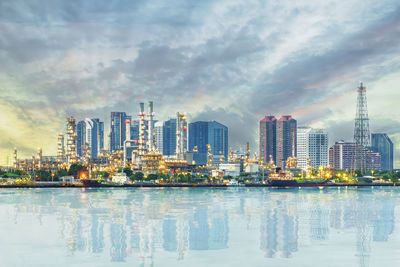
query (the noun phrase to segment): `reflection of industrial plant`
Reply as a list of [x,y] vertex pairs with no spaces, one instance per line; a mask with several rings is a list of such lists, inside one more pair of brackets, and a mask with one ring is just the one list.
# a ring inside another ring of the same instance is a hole
[[[45,188],[41,194],[35,194],[30,190],[22,190],[17,194],[10,195],[5,204],[15,205],[14,221],[18,224],[20,214],[31,213],[39,220],[45,216],[57,216],[57,226],[60,238],[64,240],[70,253],[108,254],[111,262],[128,261],[132,256],[144,264],[153,264],[155,254],[160,250],[175,254],[176,260],[184,260],[192,251],[207,250],[225,250],[230,248],[229,241],[233,236],[246,234],[246,219],[259,221],[259,238],[254,239],[266,258],[295,258],[297,253],[302,253],[302,243],[306,241],[315,244],[328,241],[338,231],[352,229],[356,237],[354,241],[355,255],[359,261],[359,266],[369,266],[369,259],[374,242],[387,242],[394,231],[395,223],[394,211],[396,206],[393,202],[388,203],[383,200],[392,192],[372,189],[367,195],[351,190],[331,194],[323,191],[312,193],[296,190],[287,195],[275,194],[273,189],[265,189],[252,192],[209,189],[205,191],[200,189],[184,190],[162,189],[126,190],[74,189],[61,192]],[[239,226],[243,229],[242,233],[230,230]],[[237,194],[235,198],[226,199],[227,194]],[[57,198],[54,194],[63,194]]]

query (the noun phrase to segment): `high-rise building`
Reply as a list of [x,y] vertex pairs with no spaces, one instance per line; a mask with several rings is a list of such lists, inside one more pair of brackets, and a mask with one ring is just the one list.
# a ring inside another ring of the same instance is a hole
[[[381,166],[381,157],[379,153],[373,152],[367,149],[363,146],[357,144],[353,142],[347,142],[341,141],[335,143],[329,150],[329,165],[338,170],[359,170],[363,169],[367,171],[376,170],[380,170]],[[364,159],[364,162],[360,162],[359,158],[360,159]]]
[[286,161],[288,157],[296,157],[297,155],[296,143],[297,133],[297,121],[289,115],[280,117],[276,124],[276,165],[279,167],[284,167]]
[[270,154],[275,163],[276,161],[276,125],[277,119],[273,116],[265,116],[265,118],[260,121],[260,158],[264,161],[262,162],[267,163],[269,160]]
[[207,145],[209,144],[211,147],[211,152],[215,158],[219,158],[222,152],[226,160],[228,157],[228,128],[224,125],[218,122],[214,121],[198,121],[189,124],[189,150],[193,151],[196,146],[199,153],[195,153],[194,158],[195,164],[205,165],[207,162]]
[[85,146],[86,142],[86,125],[85,121],[79,121],[77,124],[76,128],[77,136],[77,155],[80,157],[82,157],[83,153],[82,148]]
[[90,152],[92,158],[96,158],[101,150],[104,148],[104,123],[102,122],[97,118],[93,119],[87,119],[89,118],[85,119],[86,127],[86,144],[89,146]]
[[371,150],[380,154],[381,156],[381,169],[386,171],[387,170],[393,170],[393,144],[389,137],[384,133],[373,133],[371,136]]
[[111,112],[110,137],[110,150],[112,151],[119,150],[123,149],[124,142],[126,139],[126,124],[125,122],[127,117],[125,112]]
[[154,127],[155,133],[155,142],[157,150],[162,154],[163,154],[163,146],[164,148],[163,142],[164,124],[165,123],[161,121],[157,121],[159,122],[156,122]]
[[171,156],[175,155],[176,149],[176,143],[177,123],[177,119],[173,118],[166,121],[164,122],[163,129],[163,155],[170,156]]
[[321,166],[328,166],[328,136],[327,132],[323,129],[315,129],[308,127],[297,127],[297,153],[298,167],[304,169],[308,167],[308,158],[312,159],[311,160],[311,166],[317,169]]
[[104,122],[101,122],[99,118],[91,119],[87,118],[83,121],[78,122],[77,127],[77,153],[79,157],[85,156],[84,151],[90,152],[90,157],[93,158],[97,157],[99,152],[104,148]]

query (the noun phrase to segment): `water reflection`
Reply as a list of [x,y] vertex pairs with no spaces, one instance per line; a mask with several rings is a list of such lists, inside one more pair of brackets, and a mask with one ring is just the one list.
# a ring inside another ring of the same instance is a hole
[[[41,225],[44,218],[55,218],[57,223],[46,227],[55,227],[59,233],[58,237],[64,241],[66,250],[72,255],[79,253],[86,255],[106,255],[109,262],[129,262],[135,259],[142,265],[153,265],[157,255],[167,256],[172,254],[175,261],[182,262],[191,257],[195,251],[229,251],[236,254],[236,248],[230,240],[251,239],[250,245],[255,245],[260,249],[245,257],[261,255],[264,261],[302,257],[308,253],[307,248],[317,249],[324,246],[336,247],[342,237],[348,241],[348,248],[355,252],[349,255],[357,260],[359,266],[370,266],[375,243],[388,242],[395,233],[395,211],[398,202],[399,192],[395,188],[337,189],[311,189],[293,190],[255,189],[140,189],[135,190],[105,189],[91,189],[87,190],[75,189],[21,189],[2,191],[0,195],[0,210],[5,209],[12,212],[12,217],[0,221],[0,227],[7,223],[12,223],[24,227],[27,222],[21,218],[31,215]],[[258,237],[251,229],[253,220],[258,222]],[[42,234],[46,234],[45,227]]]

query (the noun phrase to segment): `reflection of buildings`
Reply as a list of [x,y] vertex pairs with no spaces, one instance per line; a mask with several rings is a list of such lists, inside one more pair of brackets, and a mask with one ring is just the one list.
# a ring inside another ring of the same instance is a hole
[[314,203],[311,208],[310,221],[310,227],[311,239],[316,240],[326,240],[328,239],[329,227],[329,210],[328,210],[323,207],[318,203]]
[[165,251],[177,251],[177,224],[176,219],[171,218],[171,216],[166,216],[168,217],[163,220],[163,247]]
[[229,238],[243,235],[229,229],[245,229],[245,218],[260,218],[260,250],[254,253],[265,253],[266,257],[294,257],[303,253],[301,245],[309,239],[313,245],[335,241],[334,236],[344,230],[349,234],[346,238],[354,238],[350,245],[359,261],[359,266],[369,266],[369,259],[373,252],[374,242],[386,242],[391,240],[395,225],[395,210],[398,202],[388,201],[397,189],[364,189],[360,190],[342,189],[336,191],[318,192],[284,191],[285,199],[279,191],[278,198],[265,194],[252,194],[259,192],[272,192],[265,189],[258,191],[237,191],[233,202],[221,201],[226,195],[226,191],[219,191],[216,197],[202,191],[176,190],[119,190],[97,189],[59,191],[48,189],[37,195],[37,191],[20,189],[18,193],[3,198],[3,204],[14,206],[15,216],[10,216],[10,221],[18,226],[20,222],[18,215],[32,214],[35,219],[56,216],[58,224],[47,227],[57,227],[69,253],[78,256],[87,253],[99,258],[105,256],[108,261],[117,262],[139,262],[143,265],[153,264],[153,260],[160,251],[164,251],[163,255],[171,256],[177,260],[184,260],[186,256],[191,256],[196,253],[187,250],[209,250],[228,249]]
[[392,203],[382,203],[382,205],[376,216],[378,216],[373,219],[373,241],[377,241],[384,242],[388,241],[389,236],[393,233],[394,229],[395,221],[394,211],[395,205]]
[[[196,207],[194,215],[193,220],[189,222],[189,248],[192,250],[214,250],[227,248],[229,228],[228,230],[228,216],[227,211],[221,215],[214,214],[210,216],[213,213],[209,212],[209,211],[207,206]],[[211,220],[210,224],[209,222],[210,218]]]
[[126,254],[127,245],[126,244],[126,236],[127,238],[125,226],[122,224],[111,224],[110,228],[111,242],[111,248],[110,252],[111,256],[111,261],[118,261],[116,262],[124,261],[127,255]]
[[286,205],[281,207],[270,210],[265,211],[264,215],[261,217],[262,219],[260,228],[261,234],[260,246],[261,250],[265,251],[265,256],[269,258],[275,257],[278,252],[281,252],[281,257],[288,258],[292,256],[292,253],[298,251],[298,217],[293,215],[289,215]]
[[90,230],[91,240],[90,247],[91,245],[91,251],[94,253],[99,253],[103,252],[104,246],[104,225],[103,223],[99,223],[99,216],[93,213],[92,217]]

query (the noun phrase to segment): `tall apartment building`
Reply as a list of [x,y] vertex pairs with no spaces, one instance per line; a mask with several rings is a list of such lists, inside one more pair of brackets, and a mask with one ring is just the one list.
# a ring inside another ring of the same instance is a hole
[[393,170],[393,144],[389,137],[384,133],[373,133],[371,136],[371,150],[380,154],[381,156],[381,169],[386,171],[387,170]]
[[315,129],[308,127],[297,127],[297,153],[298,167],[303,169],[307,168],[308,164],[308,158],[312,159],[311,160],[311,166],[317,169],[321,166],[328,166],[329,162],[328,151],[328,136],[327,132],[323,129]]
[[[347,142],[341,141],[335,143],[329,150],[329,165],[338,170],[358,170],[363,169],[367,171],[376,170],[381,170],[381,157],[379,153],[373,152],[367,149],[363,146],[357,144],[353,142]],[[363,158],[363,162],[359,161]]]
[[219,158],[221,153],[224,155],[225,161],[228,157],[228,128],[224,125],[218,122],[214,121],[198,121],[189,124],[189,150],[193,151],[196,146],[198,150],[198,153],[195,153],[194,158],[197,164],[203,165],[207,163],[207,144],[211,145],[211,152],[214,158]]
[[296,141],[297,137],[297,121],[289,115],[285,115],[287,116],[283,116],[278,120],[273,116],[267,116],[260,121],[260,155],[265,164],[267,161],[268,163],[270,154],[275,163],[279,167],[285,167],[285,162],[288,157],[295,156],[297,155]]
[[260,122],[260,158],[264,161],[262,162],[267,163],[269,160],[269,156],[271,155],[275,163],[276,161],[276,125],[277,119],[273,116],[265,116]]
[[286,162],[287,158],[293,156],[297,156],[296,142],[297,134],[297,121],[289,115],[283,116],[277,121],[276,128],[276,165],[279,167],[284,167]]

